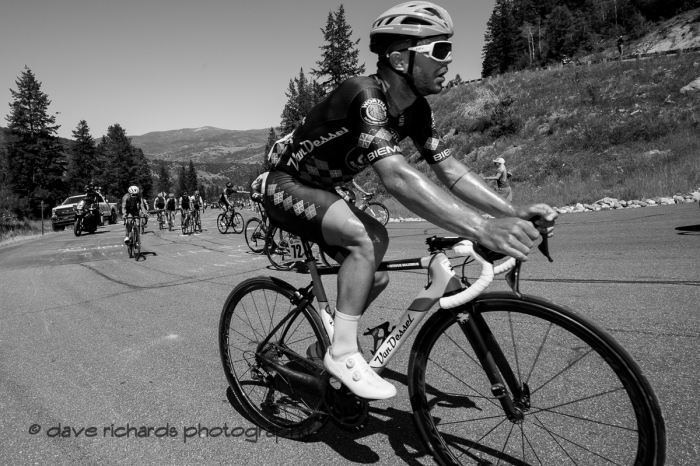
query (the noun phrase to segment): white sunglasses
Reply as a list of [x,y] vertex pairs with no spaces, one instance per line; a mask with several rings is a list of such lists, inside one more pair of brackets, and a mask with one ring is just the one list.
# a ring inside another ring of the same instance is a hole
[[445,62],[451,58],[452,46],[452,41],[436,41],[429,44],[406,48],[406,50],[413,51],[420,53],[424,53],[434,60],[440,62]]

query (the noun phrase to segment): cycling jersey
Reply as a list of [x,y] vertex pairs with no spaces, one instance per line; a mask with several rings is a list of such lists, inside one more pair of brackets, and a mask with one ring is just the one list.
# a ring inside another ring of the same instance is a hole
[[154,209],[164,209],[165,205],[165,198],[159,196],[159,197],[156,198],[154,202]]
[[122,198],[123,215],[128,215],[139,216],[141,210],[148,211],[147,207],[143,205],[144,202],[141,197],[140,194],[134,195],[128,193]]
[[174,198],[168,198],[166,201],[166,210],[171,211],[177,210],[176,209],[176,202]]
[[180,198],[180,205],[181,209],[185,210],[189,210],[190,208],[190,200],[189,196],[184,196]]
[[220,197],[220,202],[224,202],[227,206],[230,205],[228,198],[231,194],[237,193],[236,189],[230,188],[226,188],[222,193]]
[[309,185],[329,190],[336,186],[347,182],[371,164],[400,152],[399,142],[409,136],[427,164],[433,164],[450,157],[450,149],[446,148],[436,130],[431,109],[425,98],[420,97],[400,115],[395,117],[389,114],[386,96],[377,78],[370,76],[349,78],[325,99],[311,110],[304,121],[289,138],[275,145],[270,155],[276,170],[283,171]]

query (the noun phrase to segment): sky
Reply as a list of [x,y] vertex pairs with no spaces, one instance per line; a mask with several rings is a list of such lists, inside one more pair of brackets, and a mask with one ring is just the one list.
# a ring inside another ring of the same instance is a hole
[[[237,130],[268,128],[279,125],[290,79],[297,77],[301,67],[307,75],[321,58],[322,34],[329,12],[338,10],[341,2],[316,0],[260,0],[249,2],[221,0],[0,0],[0,102],[7,102],[0,111],[0,126],[7,127],[11,89],[17,90],[16,81],[27,66],[34,74],[51,101],[49,111],[56,114],[59,136],[70,139],[80,120],[86,120],[95,139],[105,134],[109,126],[118,123],[132,136],[158,131],[207,126]],[[494,6],[494,0],[440,0],[436,3],[449,12],[455,24],[453,60],[446,78],[450,80],[458,73],[463,80],[480,78],[485,28]],[[369,52],[369,30],[376,17],[401,0],[349,0],[342,3],[355,40],[359,38],[359,62],[365,64],[367,75],[375,72],[376,56]]]

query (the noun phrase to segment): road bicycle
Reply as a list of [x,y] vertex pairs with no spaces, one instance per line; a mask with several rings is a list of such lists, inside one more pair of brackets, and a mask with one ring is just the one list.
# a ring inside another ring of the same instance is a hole
[[[571,310],[539,297],[519,293],[521,263],[511,258],[497,266],[493,262],[503,257],[461,238],[427,238],[429,256],[382,262],[378,271],[428,270],[428,282],[392,329],[388,322],[364,332],[375,340],[369,365],[380,373],[436,303],[439,307],[419,330],[411,349],[407,375],[409,396],[415,424],[425,446],[439,464],[460,465],[663,465],[665,457],[665,423],[654,391],[631,356],[602,329]],[[312,283],[299,289],[276,277],[258,277],[243,281],[230,293],[222,309],[219,327],[219,347],[226,378],[242,410],[259,426],[283,438],[302,439],[315,434],[330,419],[346,429],[360,431],[368,421],[369,401],[354,395],[330,375],[308,349],[316,344],[324,355],[333,337],[333,316],[320,276],[337,274],[339,267],[317,267],[308,242],[301,240]],[[513,292],[483,292],[497,274],[507,272],[506,280]],[[459,278],[445,251],[449,248],[465,258]],[[465,274],[466,266],[476,262],[483,268],[474,284]],[[546,241],[538,247],[549,258]]]
[[[129,258],[133,258],[137,261],[139,260],[141,248],[141,237],[143,230],[143,225],[144,217],[135,217],[131,215],[127,215],[124,220],[129,232],[128,236],[130,241],[126,245],[129,256]],[[134,223],[135,219],[139,219],[139,224],[134,229]]]
[[194,232],[195,232],[199,231],[201,234],[202,230],[201,219],[201,215],[199,209],[194,209],[192,212],[192,218],[193,228]]
[[389,212],[386,206],[379,202],[375,201],[371,201],[375,194],[374,193],[370,193],[362,196],[363,201],[361,205],[357,206],[360,210],[365,211],[377,220],[383,225],[387,224],[390,218]]
[[224,208],[224,212],[220,213],[217,218],[217,227],[221,234],[225,234],[229,228],[232,228],[233,232],[238,234],[242,232],[244,228],[244,224],[242,214],[238,213],[233,209],[229,210]]
[[180,209],[181,217],[181,230],[183,235],[187,235],[193,233],[194,229],[194,223],[190,209]]
[[165,218],[165,214],[164,210],[160,209],[156,211],[157,219],[159,226],[159,230],[163,230],[165,227],[166,220]]
[[258,204],[258,212],[262,218],[256,217],[252,217],[246,221],[244,229],[244,234],[246,242],[252,252],[259,254],[265,252],[265,241],[269,223],[266,215],[263,215],[262,207]]

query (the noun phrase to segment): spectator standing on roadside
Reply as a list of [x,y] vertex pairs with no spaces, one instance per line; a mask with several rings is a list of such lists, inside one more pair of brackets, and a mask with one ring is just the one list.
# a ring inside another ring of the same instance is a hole
[[617,40],[617,47],[619,52],[620,60],[621,60],[623,55],[623,51],[624,39],[622,35],[621,34]]
[[508,178],[509,178],[509,174],[506,168],[505,164],[505,160],[502,158],[498,158],[492,161],[497,168],[497,172],[495,176],[484,177],[485,180],[496,180],[497,186],[497,192],[505,199],[512,202],[512,189],[510,186]]

